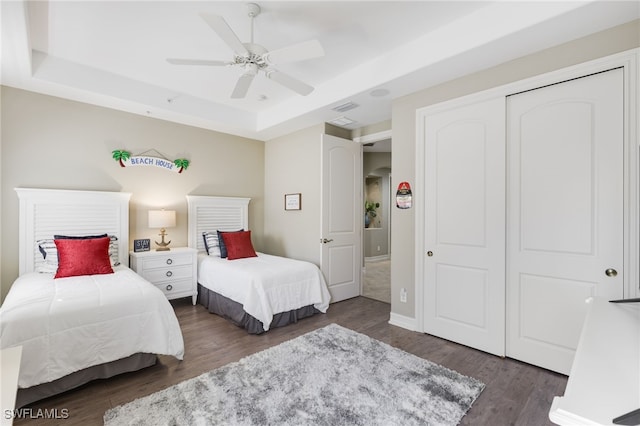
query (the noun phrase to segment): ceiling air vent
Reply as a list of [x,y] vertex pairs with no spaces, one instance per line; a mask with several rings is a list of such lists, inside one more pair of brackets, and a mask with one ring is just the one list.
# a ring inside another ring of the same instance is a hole
[[349,102],[339,105],[331,109],[334,111],[342,113],[358,107],[359,105],[349,101]]
[[343,116],[332,120],[328,123],[338,126],[346,126],[355,123],[355,121]]

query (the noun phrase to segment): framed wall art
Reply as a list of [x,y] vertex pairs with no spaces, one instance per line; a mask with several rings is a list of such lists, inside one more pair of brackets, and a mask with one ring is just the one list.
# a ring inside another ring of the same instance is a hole
[[285,210],[301,210],[301,193],[294,193],[292,194],[285,194]]

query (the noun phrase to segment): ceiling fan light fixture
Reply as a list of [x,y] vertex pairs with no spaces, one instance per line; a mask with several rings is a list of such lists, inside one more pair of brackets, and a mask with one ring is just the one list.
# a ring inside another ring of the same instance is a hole
[[324,51],[320,43],[316,40],[312,40],[269,51],[261,45],[254,43],[253,34],[253,19],[261,13],[260,6],[254,3],[247,3],[248,13],[251,23],[250,29],[251,31],[250,42],[246,43],[242,42],[224,19],[220,16],[201,13],[200,15],[210,27],[235,53],[231,62],[212,60],[168,58],[169,63],[177,65],[201,65],[216,66],[229,65],[243,68],[243,72],[238,79],[231,95],[231,99],[240,99],[245,97],[253,79],[261,70],[266,77],[299,94],[305,96],[311,93],[315,89],[308,84],[269,66],[280,63],[293,62],[324,56]]
[[255,76],[258,72],[259,68],[257,64],[253,63],[247,63],[245,66],[245,75]]

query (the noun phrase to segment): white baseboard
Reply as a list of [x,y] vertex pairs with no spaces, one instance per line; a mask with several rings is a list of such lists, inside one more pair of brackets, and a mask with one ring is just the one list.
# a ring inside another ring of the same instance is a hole
[[370,257],[365,257],[365,262],[375,262],[379,261],[388,260],[390,259],[390,255],[389,254],[385,254],[385,255],[374,256]]
[[403,328],[413,331],[419,331],[415,318],[405,316],[401,315],[391,312],[390,317],[389,324]]

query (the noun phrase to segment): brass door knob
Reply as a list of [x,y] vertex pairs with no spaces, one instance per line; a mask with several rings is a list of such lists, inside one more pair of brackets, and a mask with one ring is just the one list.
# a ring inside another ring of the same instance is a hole
[[427,256],[431,257],[433,256],[433,252],[431,251],[427,251]]
[[613,277],[617,276],[617,272],[615,269],[611,268],[610,268],[605,270],[605,275],[607,275],[609,277]]

